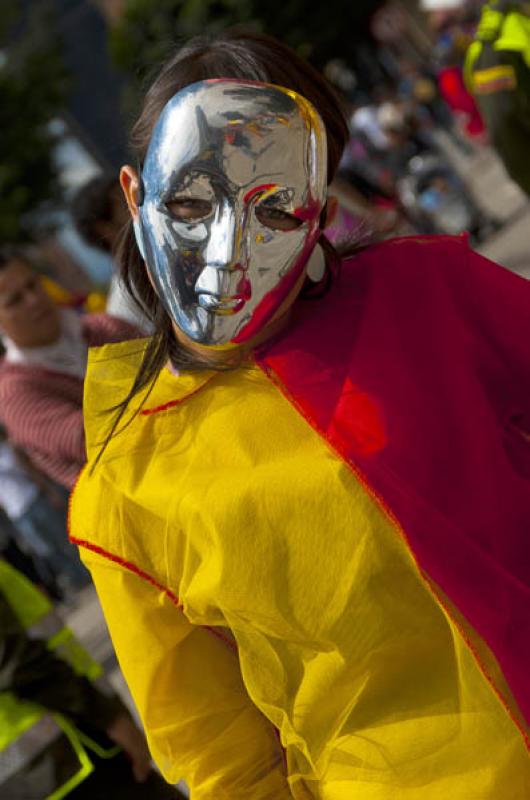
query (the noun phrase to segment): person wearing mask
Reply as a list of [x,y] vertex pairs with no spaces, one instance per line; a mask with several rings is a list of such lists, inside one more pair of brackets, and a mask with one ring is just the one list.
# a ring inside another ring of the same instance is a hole
[[[86,244],[104,251],[112,259],[128,217],[127,207],[117,177],[104,174],[95,177],[79,188],[72,200],[70,210],[75,228]],[[116,273],[112,276],[106,308],[107,312],[134,325],[147,334],[152,330],[147,319],[125,291]]]
[[495,800],[527,796],[530,777],[523,716],[530,716],[528,613],[530,370],[530,284],[473,252],[466,237],[403,237],[339,255],[326,237],[328,191],[349,133],[338,99],[321,75],[280,42],[260,34],[229,31],[215,38],[196,38],[174,53],[150,88],[134,131],[135,165],[124,165],[120,177],[131,215],[119,257],[124,283],[150,313],[157,332],[151,339],[101,347],[91,354],[85,406],[89,460],[72,496],[70,532],[92,574],[123,671],[146,729],[151,751],[168,781],[184,776],[194,800],[308,800],[441,800]]

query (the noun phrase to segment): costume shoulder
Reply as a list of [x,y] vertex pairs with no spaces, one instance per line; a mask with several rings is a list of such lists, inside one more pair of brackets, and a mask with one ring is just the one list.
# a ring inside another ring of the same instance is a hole
[[149,339],[119,342],[90,348],[84,395],[84,419],[88,461],[79,476],[70,500],[69,533],[71,540],[102,554],[119,565],[132,560],[149,564],[149,569],[153,572],[154,568],[144,553],[131,555],[131,546],[134,550],[134,536],[125,541],[121,534],[121,505],[123,501],[122,487],[118,487],[118,476],[130,473],[126,467],[122,471],[122,462],[128,462],[131,431],[135,426],[126,424],[133,419],[140,400],[131,402],[115,436],[109,442],[103,458],[96,464],[96,458],[99,454],[116,416],[116,406],[127,397],[141,363]]
[[106,429],[111,423],[115,412],[111,410],[126,397],[135,379],[148,343],[149,339],[134,339],[90,348],[84,390],[84,401],[83,405],[88,456],[90,460],[101,443]]
[[343,259],[336,284],[338,291],[331,291],[325,302],[339,305],[362,300],[362,315],[381,312],[385,314],[397,304],[429,300],[422,293],[434,294],[442,285],[446,287],[456,282],[458,273],[462,271],[470,250],[466,237],[432,236],[413,236],[397,238],[370,245],[353,255]]
[[399,280],[405,276],[422,278],[428,270],[431,274],[440,270],[447,272],[463,263],[471,251],[467,234],[461,236],[423,235],[399,237],[371,244],[361,249],[353,255],[345,257],[342,263],[343,271],[347,275],[354,270],[369,270],[384,274],[400,269],[400,275],[395,277]]
[[521,375],[528,375],[530,368],[530,281],[480,255],[470,248],[467,234],[458,237],[442,236],[403,237],[371,246],[344,261],[337,291],[330,298],[330,307],[349,303],[364,318],[388,327],[390,320],[397,336],[401,330],[417,335],[423,330],[444,326],[465,328],[478,350],[488,350],[491,356],[501,357]]
[[371,272],[374,276],[382,276],[393,283],[400,283],[405,279],[412,279],[423,283],[432,281],[435,276],[447,283],[456,283],[464,293],[470,287],[470,283],[482,282],[486,286],[512,286],[523,292],[523,298],[529,290],[530,282],[524,278],[480,255],[471,248],[468,234],[464,233],[458,236],[434,235],[424,235],[400,237],[369,245],[353,255],[345,257],[342,262],[342,272],[346,278],[364,270]]

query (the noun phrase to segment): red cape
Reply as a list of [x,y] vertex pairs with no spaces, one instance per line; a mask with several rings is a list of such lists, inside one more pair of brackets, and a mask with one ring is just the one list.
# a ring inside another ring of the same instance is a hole
[[325,300],[299,302],[291,332],[259,353],[258,362],[331,446],[354,468],[401,528],[423,573],[443,591],[492,650],[524,715],[530,720],[530,609],[528,585],[530,542],[530,283],[470,251],[465,238],[418,237],[400,239],[370,248],[343,263],[341,274]]

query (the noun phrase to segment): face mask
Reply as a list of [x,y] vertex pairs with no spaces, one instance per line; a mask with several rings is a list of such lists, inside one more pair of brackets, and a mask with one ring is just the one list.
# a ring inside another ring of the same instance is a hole
[[175,95],[166,105],[154,129],[142,172],[143,194],[135,227],[136,239],[157,294],[176,326],[190,339],[205,346],[236,345],[252,338],[268,323],[295,286],[320,234],[319,220],[325,202],[327,157],[325,128],[317,112],[306,99],[289,90],[267,84],[223,79],[194,83]]

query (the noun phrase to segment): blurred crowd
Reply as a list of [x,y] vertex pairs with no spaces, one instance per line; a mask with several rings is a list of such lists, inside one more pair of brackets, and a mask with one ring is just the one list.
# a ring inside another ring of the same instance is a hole
[[468,171],[461,168],[486,148],[494,147],[513,180],[529,195],[530,191],[530,171],[525,153],[530,129],[529,95],[530,37],[528,10],[523,3],[496,1],[489,4],[453,2],[426,3],[436,9],[429,15],[433,44],[430,58],[410,57],[388,48],[385,52],[385,74],[374,83],[337,61],[328,65],[328,77],[341,88],[347,100],[351,137],[333,188],[342,206],[331,235],[336,242],[347,229],[357,235],[363,226],[369,236],[411,232],[453,234],[468,231],[475,243],[486,239],[501,227],[500,219],[482,206],[468,185]]

